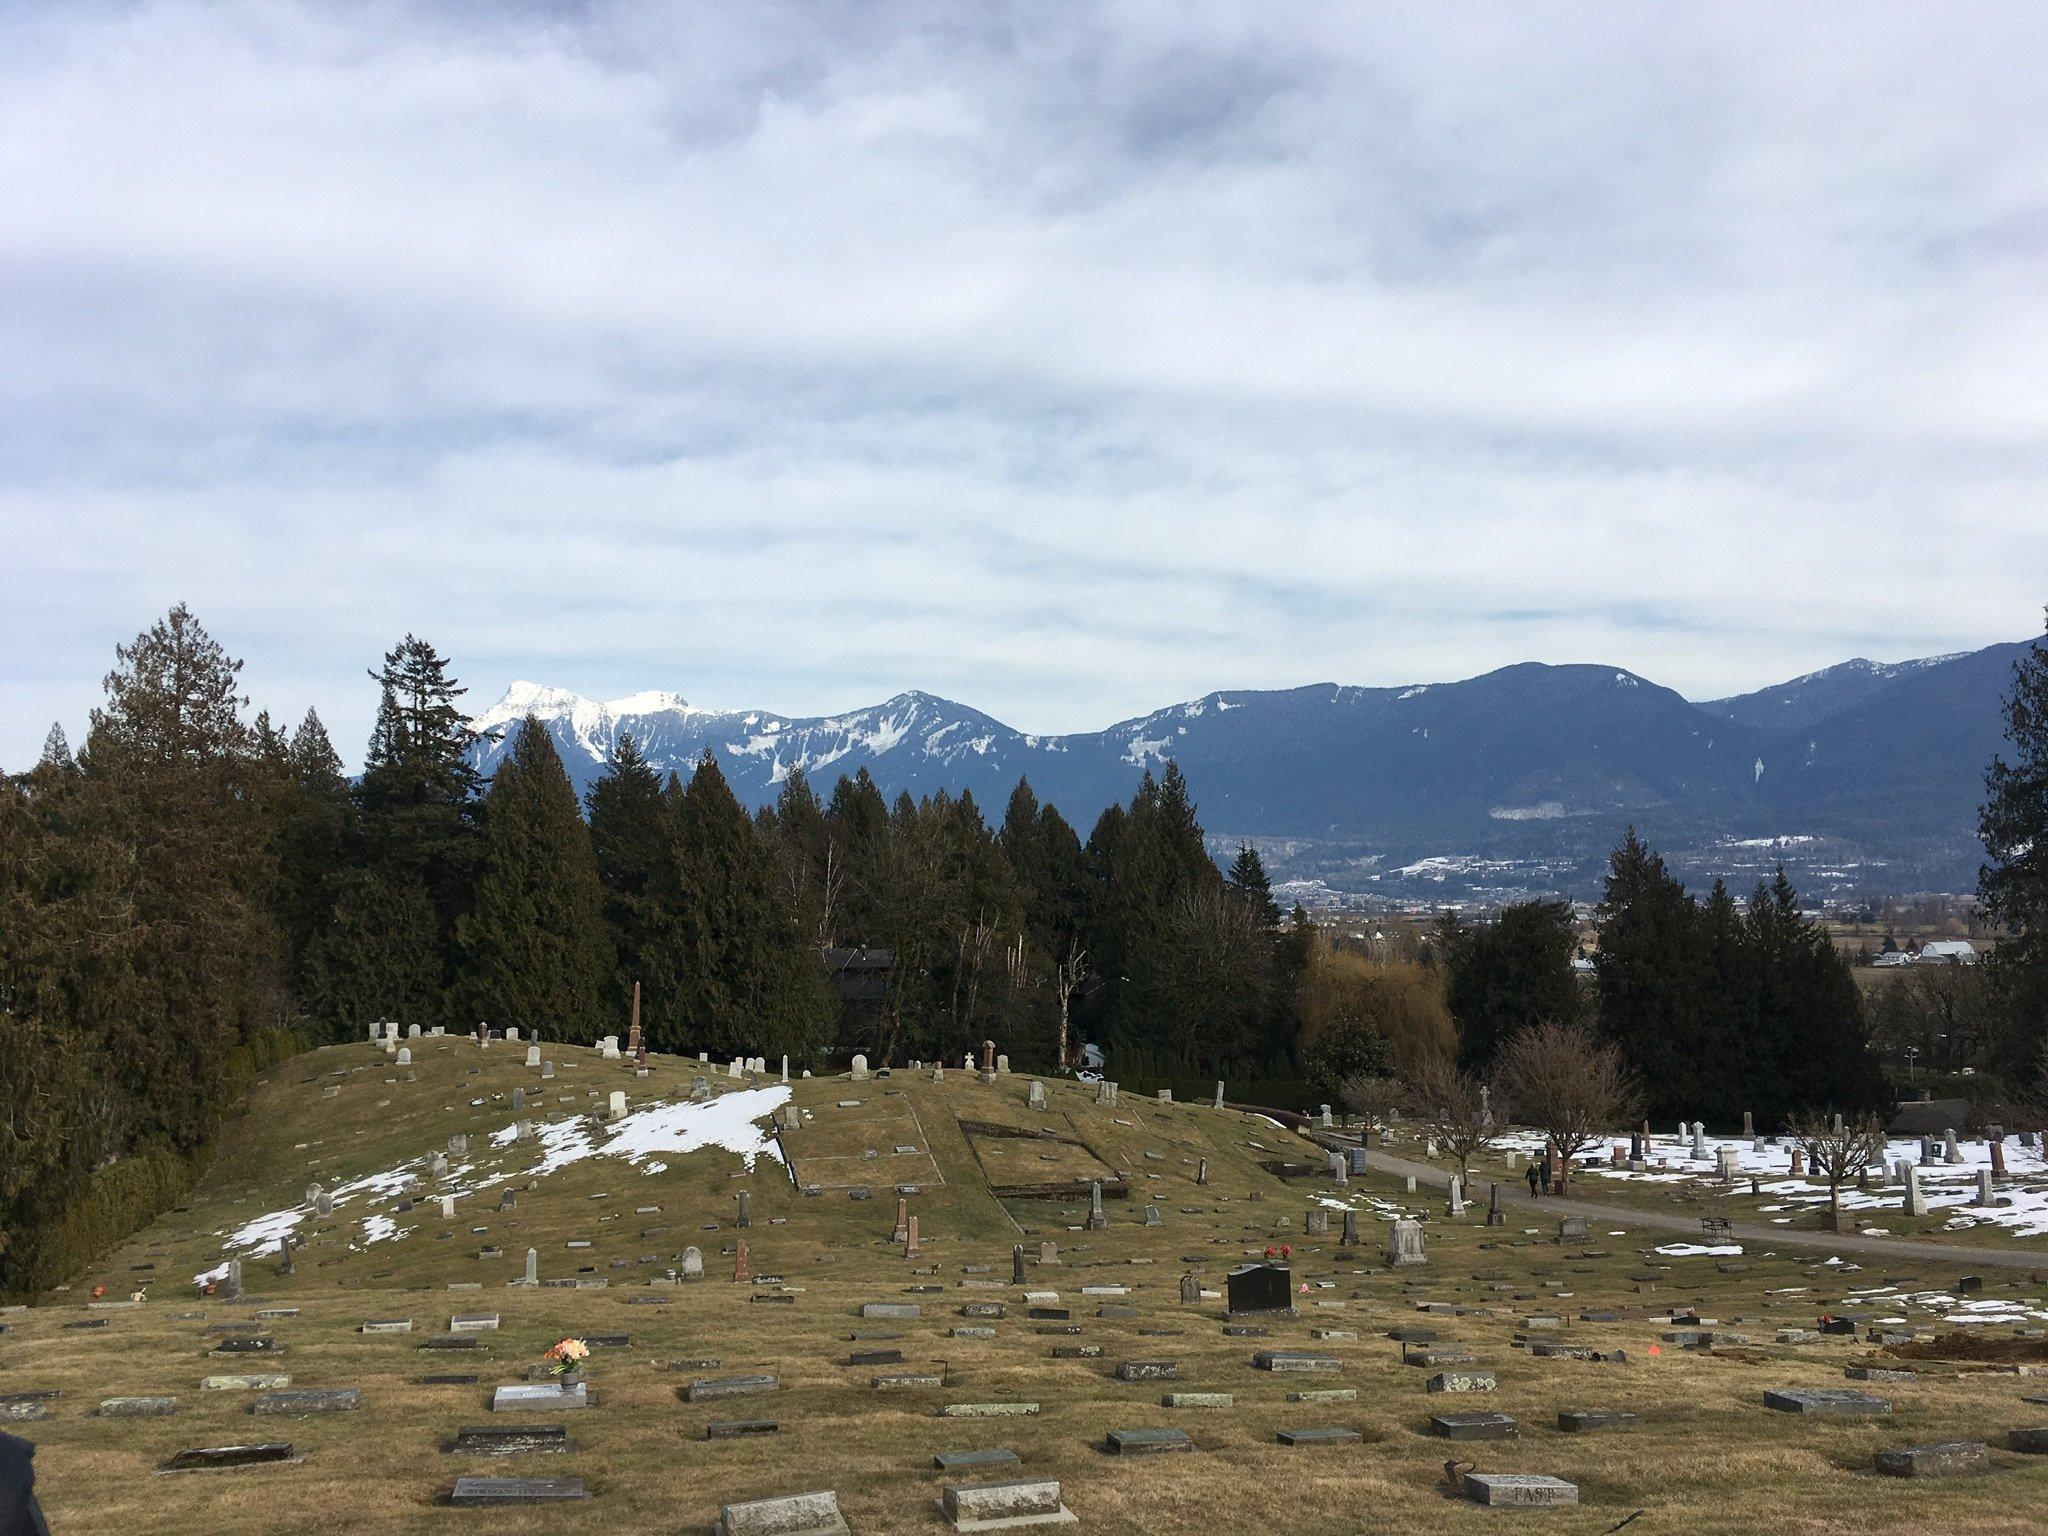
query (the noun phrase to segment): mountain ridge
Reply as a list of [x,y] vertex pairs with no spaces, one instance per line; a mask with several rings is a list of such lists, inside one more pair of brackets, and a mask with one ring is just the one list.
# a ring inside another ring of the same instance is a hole
[[[866,767],[886,794],[971,791],[993,814],[1021,776],[1086,834],[1100,810],[1172,758],[1183,768],[1212,833],[1282,844],[1281,872],[1357,893],[1409,897],[1419,876],[1387,874],[1421,866],[1434,887],[1464,861],[1510,878],[1506,888],[1591,893],[1606,849],[1632,824],[1696,873],[1721,873],[1712,850],[1782,843],[1806,852],[1823,888],[1965,889],[1975,880],[1975,803],[2001,731],[1998,704],[2024,641],[1886,665],[1859,659],[1730,699],[1695,702],[1622,666],[1521,662],[1453,682],[1367,687],[1324,682],[1283,689],[1217,690],[1088,732],[1027,733],[960,702],[914,688],[861,708],[808,717],[692,706],[681,694],[651,690],[604,702],[522,679],[475,721],[494,731],[532,712],[546,724],[580,792],[597,776],[625,730],[656,768],[686,773],[709,748],[748,807],[769,803],[798,767],[825,793],[836,776]],[[472,754],[487,774],[510,743],[501,729]]]

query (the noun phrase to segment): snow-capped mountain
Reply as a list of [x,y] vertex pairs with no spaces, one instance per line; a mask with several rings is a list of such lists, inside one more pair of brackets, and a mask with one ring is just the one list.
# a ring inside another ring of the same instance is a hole
[[1869,881],[1891,890],[1970,888],[1979,855],[1973,836],[1984,768],[2001,741],[2000,699],[2024,644],[1901,664],[1849,663],[1753,694],[1699,705],[1624,668],[1521,664],[1462,681],[1377,689],[1326,684],[1283,690],[1218,691],[1092,732],[1030,736],[968,706],[914,690],[865,709],[812,718],[699,708],[675,693],[651,692],[606,702],[523,681],[478,718],[477,765],[488,774],[508,745],[510,726],[529,713],[545,722],[579,790],[590,784],[625,731],[657,768],[685,774],[708,748],[748,806],[770,803],[798,767],[826,797],[839,776],[866,768],[886,795],[970,791],[994,821],[1020,776],[1086,833],[1105,804],[1127,798],[1143,771],[1178,762],[1214,835],[1258,838],[1277,872],[1389,893],[1466,877],[1504,882],[1513,868],[1535,889],[1594,890],[1603,856],[1631,823],[1698,873],[1747,872],[1759,847],[1791,849],[1838,885]]
[[1698,707],[1713,714],[1754,725],[1800,729],[1879,692],[1886,683],[1905,675],[1959,659],[1965,652],[1883,664],[1860,657],[1749,693],[1701,703]]

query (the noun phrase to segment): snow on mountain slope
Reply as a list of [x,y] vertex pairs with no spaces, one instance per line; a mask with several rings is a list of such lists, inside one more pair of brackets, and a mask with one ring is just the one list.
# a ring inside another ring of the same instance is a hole
[[1210,832],[1329,850],[1315,874],[1411,868],[1421,856],[1453,852],[1483,861],[1505,854],[1548,872],[1533,879],[1596,887],[1598,863],[1630,824],[1660,845],[1726,849],[1797,823],[1827,836],[1830,866],[1891,868],[1908,888],[1964,889],[1975,872],[1974,808],[2000,727],[1999,702],[2022,644],[1896,665],[1854,662],[1749,695],[1700,706],[1624,668],[1524,663],[1460,681],[1379,688],[1331,685],[1211,693],[1091,732],[1029,736],[960,703],[910,690],[871,707],[811,718],[699,708],[673,693],[649,692],[604,702],[531,682],[515,683],[476,723],[499,734],[478,744],[474,761],[487,774],[510,744],[507,727],[529,713],[545,722],[579,791],[590,784],[627,731],[656,769],[687,775],[708,749],[747,806],[769,804],[798,768],[828,797],[838,777],[868,770],[885,796],[971,793],[993,822],[1020,776],[1086,834],[1104,805],[1127,799],[1143,773],[1178,763]]

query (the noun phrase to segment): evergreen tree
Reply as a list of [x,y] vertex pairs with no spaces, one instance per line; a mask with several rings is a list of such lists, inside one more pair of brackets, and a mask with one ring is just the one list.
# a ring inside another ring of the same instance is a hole
[[[371,674],[380,684],[380,704],[357,793],[368,887],[350,894],[361,910],[382,904],[408,915],[403,942],[379,941],[354,922],[334,926],[331,943],[339,946],[347,935],[372,942],[374,954],[340,950],[317,957],[323,973],[335,978],[352,970],[382,977],[384,990],[370,1013],[466,1028],[475,1022],[460,1017],[450,1000],[459,997],[456,923],[467,905],[475,877],[478,775],[467,756],[473,737],[456,701],[466,692],[449,674],[448,662],[427,642],[410,634],[387,654],[381,669]],[[433,913],[431,944],[411,924],[423,910]]]
[[665,994],[645,1022],[653,1033],[649,1044],[664,1049],[691,1047],[721,1054],[789,1055],[807,1061],[825,1042],[829,1013],[822,967],[779,897],[770,854],[707,748],[686,788],[669,787],[674,813],[671,853],[653,887],[662,924],[653,969]]
[[1631,829],[1612,857],[1598,916],[1598,948],[1594,960],[1598,1013],[1602,1034],[1620,1046],[1628,1065],[1647,1088],[1651,1114],[1702,1117],[1703,1070],[1713,1065],[1704,1059],[1705,1030],[1702,1015],[1705,994],[1698,908],[1663,862]]
[[1520,1030],[1542,1021],[1569,1021],[1580,1015],[1581,1001],[1570,965],[1576,942],[1568,903],[1534,901],[1504,906],[1492,921],[1471,926],[1453,922],[1439,924],[1439,938],[1446,970],[1448,1002],[1459,1029],[1461,1061],[1467,1068],[1484,1073],[1501,1045]]
[[38,765],[55,772],[73,772],[77,765],[66,735],[61,723],[53,723],[46,737]]
[[458,923],[473,1008],[483,1017],[547,1032],[548,1037],[594,1042],[606,1018],[605,997],[615,984],[613,954],[604,923],[604,893],[591,843],[572,785],[544,725],[530,715],[519,726],[510,752],[494,774],[484,806],[482,846],[473,901]]
[[616,1023],[629,1017],[633,983],[646,983],[654,976],[652,951],[661,925],[652,894],[666,860],[672,857],[673,824],[661,777],[642,755],[632,735],[621,732],[603,771],[585,796],[595,865],[603,891],[606,928],[616,961],[615,977],[605,991],[605,1009]]
[[278,919],[286,937],[291,985],[299,1003],[318,1022],[325,1039],[353,1038],[351,1026],[359,1021],[326,992],[317,962],[317,949],[332,926],[335,900],[358,860],[356,812],[346,774],[317,713],[309,709],[290,739],[283,764],[284,785],[278,821]]
[[2043,1057],[2044,1040],[2048,1040],[2048,643],[2036,642],[2016,665],[2012,689],[2003,704],[2010,758],[1997,756],[1986,775],[1986,798],[1980,814],[1980,835],[1989,858],[1979,874],[1979,899],[1985,914],[2005,934],[1989,960],[1994,988],[2002,1000],[2008,1023],[1998,1033],[1996,1064],[2013,1082],[2030,1082],[2048,1066]]
[[771,812],[764,809],[759,823],[772,840],[782,893],[798,932],[820,948],[832,945],[838,932],[840,901],[847,878],[846,856],[839,845],[839,834],[801,768],[791,768]]
[[272,828],[262,820],[254,732],[240,719],[239,661],[232,660],[181,604],[127,646],[117,648],[117,667],[106,677],[106,704],[92,713],[80,812],[131,864],[127,892],[135,921],[131,1005],[107,1018],[105,1046],[139,1140],[159,1136],[180,1150],[198,1146],[210,1135],[223,1106],[224,1063],[236,1046],[275,1025],[282,1010],[282,942],[264,901],[273,884]]
[[1757,1107],[1765,1123],[1778,1124],[1808,1105],[1854,1113],[1878,1109],[1885,1100],[1884,1082],[1871,1049],[1859,993],[1849,967],[1822,926],[1805,917],[1782,866],[1771,882],[1757,886],[1745,925],[1750,971],[1756,986],[1756,1038],[1744,1073],[1760,1101]]
[[1259,926],[1271,935],[1278,932],[1282,914],[1271,893],[1271,886],[1256,847],[1248,842],[1241,842],[1231,869],[1226,878],[1226,886],[1237,899],[1247,904]]

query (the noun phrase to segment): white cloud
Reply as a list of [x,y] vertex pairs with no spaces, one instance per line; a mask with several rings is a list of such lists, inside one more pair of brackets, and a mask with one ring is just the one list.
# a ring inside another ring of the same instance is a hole
[[484,693],[521,674],[603,696],[669,686],[701,701],[813,713],[921,685],[1038,730],[1086,728],[1218,687],[1440,679],[1523,658],[1607,661],[1706,696],[1842,659],[1962,648],[2032,631],[2048,561],[2042,449],[2048,83],[2014,63],[2039,51],[2048,17],[2030,7],[1293,8],[1136,4],[951,14],[862,4],[506,12],[167,4],[18,11],[0,30],[0,492],[0,763],[33,754],[50,717],[81,720],[115,644],[181,596],[248,662],[250,690],[282,716],[316,702],[349,752],[369,722],[364,667],[407,629],[433,637]]

